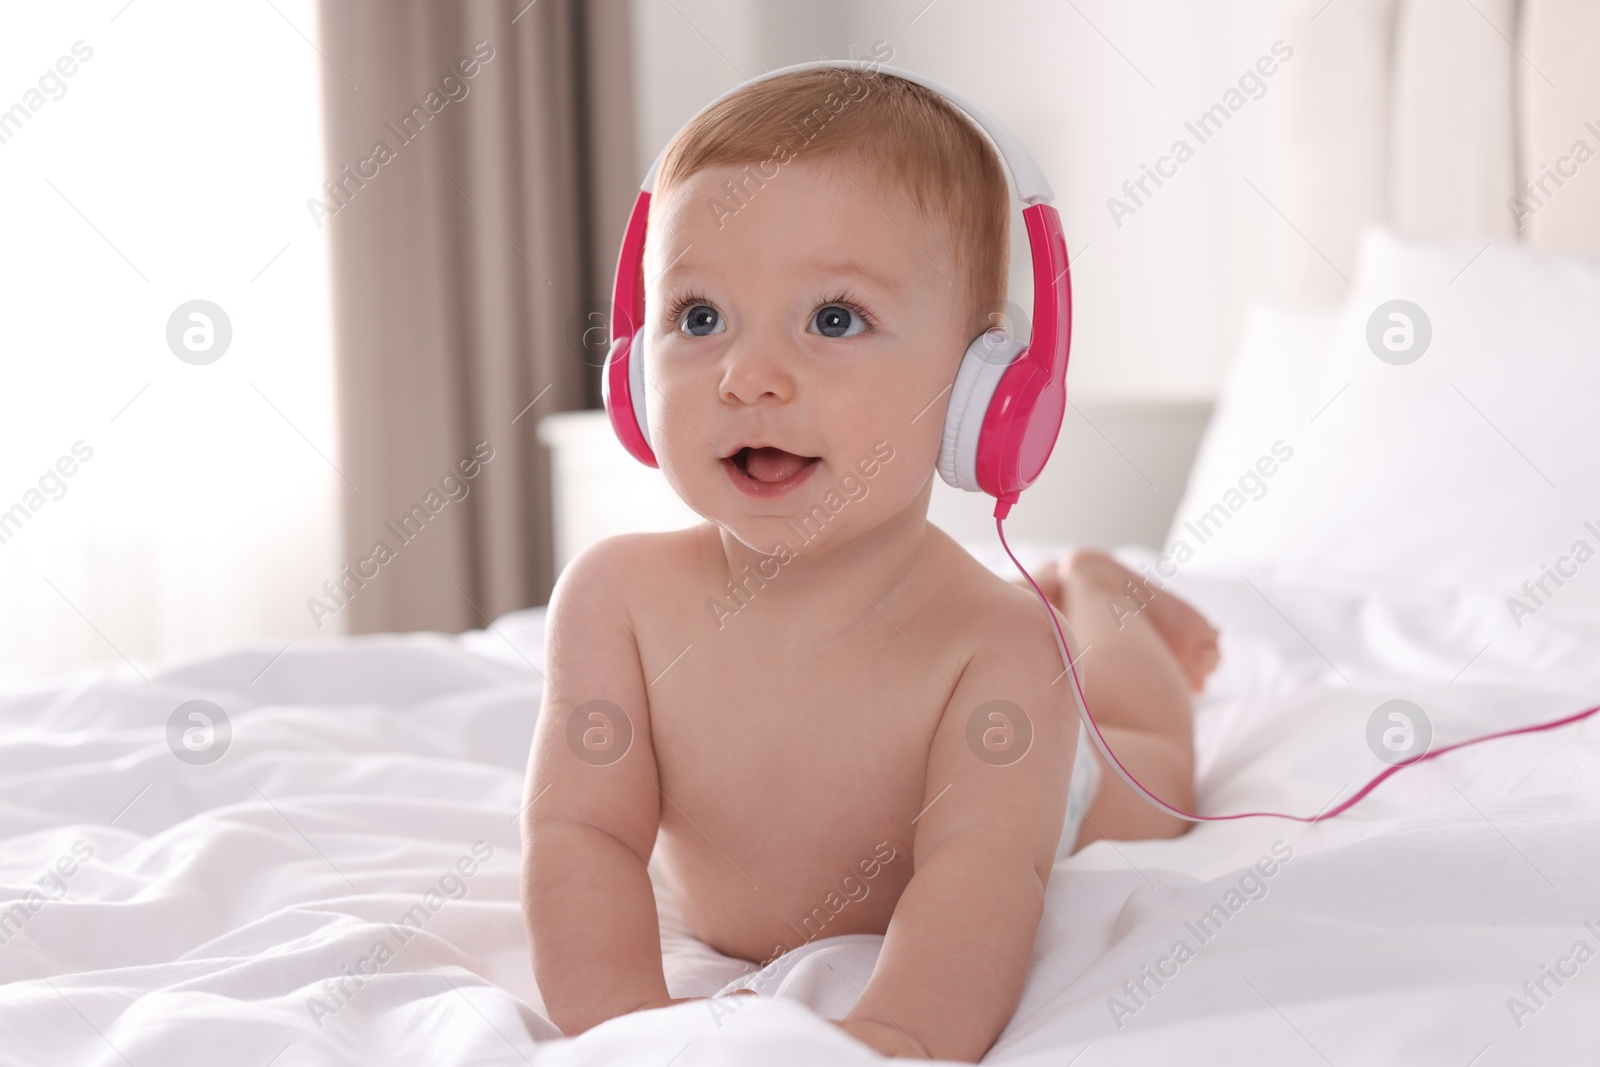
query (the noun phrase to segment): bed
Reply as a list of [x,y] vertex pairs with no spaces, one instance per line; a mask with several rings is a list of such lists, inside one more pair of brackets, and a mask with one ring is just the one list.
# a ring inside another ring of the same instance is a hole
[[[1284,176],[1283,209],[1324,252],[1293,251],[1281,302],[1254,308],[1214,413],[1180,405],[1117,413],[1084,406],[1074,442],[1095,439],[1171,488],[1095,531],[1210,615],[1222,633],[1222,664],[1196,708],[1200,810],[1321,812],[1383,770],[1394,701],[1434,746],[1571,713],[1600,701],[1600,482],[1584,427],[1600,385],[1600,271],[1586,257],[1600,242],[1600,182],[1573,181],[1516,230],[1498,219],[1517,175],[1537,174],[1568,112],[1530,83],[1548,74],[1562,99],[1600,100],[1579,46],[1595,37],[1596,5],[1319,2],[1288,5],[1304,64],[1288,112],[1303,134]],[[0,696],[0,1066],[69,1063],[146,1065],[867,1063],[877,1058],[834,1028],[870,972],[881,938],[820,938],[787,955],[756,998],[698,1002],[618,1019],[568,1041],[543,1018],[518,909],[518,809],[542,681],[544,610],[531,608],[465,634],[370,635],[317,646],[253,647],[145,666],[4,679]],[[1600,979],[1600,724],[1596,719],[1464,749],[1398,772],[1347,814],[1315,825],[1265,819],[1203,824],[1176,841],[1096,842],[1057,865],[1022,1002],[985,1062],[1016,1064],[1531,1064],[1592,1057]],[[658,882],[664,958],[673,996],[715,995],[751,985],[756,965],[724,957],[692,938]],[[1014,543],[1030,566],[1084,535],[1096,485],[1080,484],[1072,503],[1018,504]],[[1441,140],[1455,154],[1447,194],[1422,179],[1444,172],[1438,153],[1415,151],[1419,114],[1464,102],[1504,121]],[[637,495],[621,516],[573,499],[566,555],[613,523],[671,524],[671,514]],[[998,574],[1011,565],[949,499],[938,515]],[[1321,255],[1350,278],[1319,307]],[[1343,125],[1326,118],[1335,99],[1351,109]],[[1332,175],[1329,152],[1353,165]]]
[[[326,650],[255,648],[170,666],[143,683],[115,672],[11,688],[3,702],[3,882],[13,900],[32,888],[48,899],[0,947],[0,1064],[312,1064],[669,1063],[760,1063],[871,1062],[821,1018],[842,1016],[872,967],[879,938],[822,938],[794,952],[756,1000],[716,1013],[697,1003],[620,1020],[563,1043],[541,1016],[516,902],[519,792],[540,687],[542,610],[532,609],[470,634],[363,637]],[[988,1061],[1023,1064],[1104,1063],[1550,1063],[1593,1039],[1597,961],[1520,1021],[1505,1006],[1600,926],[1593,888],[1600,883],[1600,733],[1588,727],[1480,745],[1400,773],[1345,817],[1310,827],[1268,820],[1207,825],[1174,842],[1094,843],[1057,867],[1025,996]],[[1466,595],[1393,596],[1350,583],[1194,577],[1179,586],[1221,624],[1225,662],[1198,715],[1201,799],[1209,812],[1267,807],[1314,812],[1380,767],[1366,747],[1364,725],[1373,705],[1401,693],[1428,710],[1441,737],[1453,739],[1575,709],[1600,691],[1597,615],[1571,612],[1526,649],[1482,647],[1478,619],[1501,608]],[[674,996],[707,995],[746,984],[755,968],[694,942],[661,898],[665,958]],[[233,730],[225,757],[207,766],[174,760],[164,732],[173,708],[193,699],[225,707]],[[395,957],[362,973],[382,942]],[[1194,958],[1164,965],[1181,939]],[[42,884],[66,857],[74,874]],[[1273,874],[1242,882],[1264,860]]]

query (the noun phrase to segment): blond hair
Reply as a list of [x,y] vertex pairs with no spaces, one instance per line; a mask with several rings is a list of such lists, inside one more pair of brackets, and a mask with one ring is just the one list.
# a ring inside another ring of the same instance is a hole
[[[950,250],[921,250],[952,283],[961,286],[964,272],[966,306],[981,317],[1003,308],[1008,284],[1010,196],[1000,160],[981,129],[940,95],[920,85],[876,70],[829,68],[796,72],[749,85],[707,108],[680,131],[664,154],[655,183],[655,203],[671,188],[704,168],[729,164],[747,164],[737,179],[725,185],[727,196],[709,207],[721,224],[759,196],[764,183],[777,177],[781,166],[795,159],[846,162],[873,178],[877,190],[898,190],[910,196],[922,218],[943,225]],[[958,263],[948,262],[952,250]]]

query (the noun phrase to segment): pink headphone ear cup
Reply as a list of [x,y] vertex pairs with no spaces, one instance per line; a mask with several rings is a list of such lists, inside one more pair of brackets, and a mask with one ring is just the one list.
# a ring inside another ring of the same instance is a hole
[[653,452],[649,431],[646,406],[645,356],[646,346],[646,333],[642,325],[634,335],[629,364],[629,387],[632,410],[640,434],[643,438],[646,446]]
[[601,382],[603,403],[613,429],[626,451],[644,464],[654,467],[658,465],[649,441],[644,408],[644,383],[641,335],[636,333],[614,337],[603,368]]
[[602,395],[613,429],[627,452],[646,466],[658,466],[649,439],[645,412],[644,337],[645,301],[644,296],[643,257],[651,197],[648,177],[646,185],[637,195],[621,244],[613,286],[611,308],[612,343],[602,375]]
[[1003,329],[996,326],[973,340],[964,355],[951,389],[937,467],[942,478],[950,485],[971,492],[986,492],[979,483],[977,462],[984,424],[992,398],[1007,369],[1027,348],[1026,343],[1018,341]]

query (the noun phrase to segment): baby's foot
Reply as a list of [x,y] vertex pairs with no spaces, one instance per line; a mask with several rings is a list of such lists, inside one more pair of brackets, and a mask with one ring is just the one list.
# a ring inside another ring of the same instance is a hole
[[[1028,571],[1041,593],[1058,608],[1065,610],[1065,593],[1055,559],[1050,559]],[[1007,579],[1010,583],[1031,591],[1032,587],[1020,574]]]
[[1057,573],[1068,578],[1075,574],[1115,588],[1132,613],[1145,615],[1168,646],[1185,675],[1192,690],[1197,693],[1203,689],[1206,679],[1219,663],[1218,631],[1190,604],[1170,592],[1156,588],[1147,579],[1124,566],[1107,553],[1096,549],[1070,549],[1056,563]]

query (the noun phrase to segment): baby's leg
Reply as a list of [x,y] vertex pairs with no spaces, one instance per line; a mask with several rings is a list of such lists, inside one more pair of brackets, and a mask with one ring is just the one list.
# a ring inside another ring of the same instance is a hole
[[[1079,549],[1064,556],[1057,565],[1059,603],[1075,635],[1081,659],[1076,664],[1088,707],[1106,742],[1129,772],[1154,794],[1171,805],[1193,811],[1194,763],[1191,690],[1198,690],[1217,661],[1216,633],[1194,609],[1170,593],[1155,591],[1105,553]],[[1193,824],[1158,811],[1123,782],[1097,752],[1102,778],[1078,836],[1076,848],[1101,838],[1124,840],[1181,836]]]

